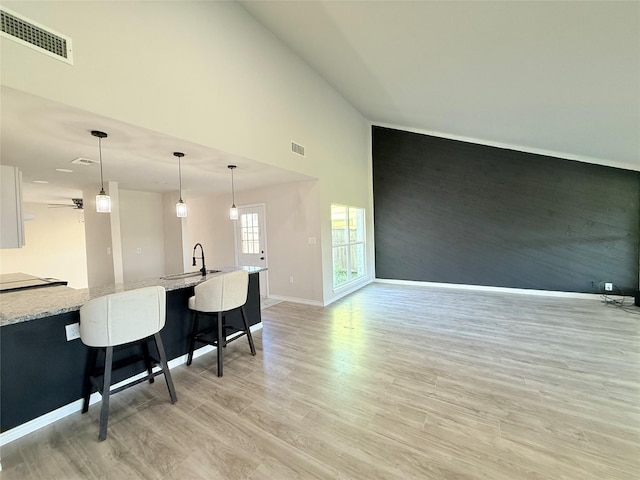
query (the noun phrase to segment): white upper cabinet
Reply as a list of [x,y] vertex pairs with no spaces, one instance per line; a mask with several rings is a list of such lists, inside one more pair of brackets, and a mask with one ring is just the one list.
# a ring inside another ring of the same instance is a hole
[[22,188],[21,173],[17,167],[4,165],[0,165],[0,248],[19,248],[25,245],[24,232],[24,226],[22,208]]

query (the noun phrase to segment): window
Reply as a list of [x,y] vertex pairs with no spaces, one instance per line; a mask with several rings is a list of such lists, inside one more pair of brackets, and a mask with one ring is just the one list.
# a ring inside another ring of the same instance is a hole
[[365,266],[365,250],[364,209],[338,205],[331,205],[332,236],[333,278],[334,288],[348,283],[364,276],[366,271]]
[[242,254],[257,254],[260,249],[259,234],[258,213],[241,214],[241,226]]

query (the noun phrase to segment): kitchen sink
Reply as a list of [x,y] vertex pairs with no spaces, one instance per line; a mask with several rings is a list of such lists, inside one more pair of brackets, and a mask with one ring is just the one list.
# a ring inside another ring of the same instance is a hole
[[[191,277],[202,276],[202,275],[201,271],[195,271],[193,272],[187,272],[178,274],[174,274],[161,277],[159,278],[169,280],[189,278]],[[206,270],[207,274],[220,272],[220,270]]]

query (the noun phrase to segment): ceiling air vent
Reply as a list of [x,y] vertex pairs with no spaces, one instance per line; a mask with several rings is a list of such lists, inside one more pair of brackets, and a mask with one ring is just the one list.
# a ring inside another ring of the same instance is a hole
[[70,64],[73,64],[71,43],[71,39],[31,20],[28,19],[17,13],[3,7],[0,8],[1,18],[1,36],[12,40]]
[[84,165],[90,165],[99,163],[99,161],[91,159],[80,157],[79,157],[69,162],[73,164]]
[[295,154],[299,155],[303,157],[305,156],[305,147],[293,141],[291,141],[291,152]]

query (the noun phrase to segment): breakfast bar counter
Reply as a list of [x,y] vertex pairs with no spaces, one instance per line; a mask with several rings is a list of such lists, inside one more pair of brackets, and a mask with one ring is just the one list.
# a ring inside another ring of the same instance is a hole
[[181,274],[147,279],[135,282],[82,289],[75,289],[64,286],[52,286],[45,289],[10,291],[0,293],[0,326],[3,327],[7,325],[78,310],[88,300],[116,292],[151,286],[163,286],[167,292],[192,287],[220,273],[240,269],[247,270],[250,274],[260,272],[264,268],[249,266],[240,267],[225,267],[216,270],[212,270],[204,277],[198,272],[188,276]]
[[[194,286],[223,272],[241,268],[249,271],[249,287],[247,303],[245,307],[250,326],[261,323],[259,287],[259,267],[229,267],[204,276],[194,275],[178,278],[156,278],[133,283],[78,290],[64,286],[57,286],[0,293],[0,376],[1,380],[0,397],[0,428],[4,432],[79,400],[82,396],[82,384],[88,349],[79,339],[67,340],[65,327],[79,322],[79,309],[88,300],[112,293],[155,285],[163,286],[167,292],[166,323],[160,334],[169,360],[184,356],[188,350],[188,339],[192,324],[192,315],[188,308],[188,300],[194,293]],[[239,330],[243,327],[239,312],[231,312],[226,322]],[[119,381],[143,371],[145,365],[134,365],[130,370],[122,372]]]

